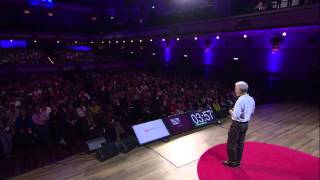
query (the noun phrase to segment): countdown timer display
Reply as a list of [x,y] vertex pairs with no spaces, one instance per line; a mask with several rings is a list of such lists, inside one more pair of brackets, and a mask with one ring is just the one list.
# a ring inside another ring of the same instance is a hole
[[210,124],[216,121],[216,118],[212,110],[211,109],[207,109],[205,110],[197,111],[193,111],[189,112],[189,118],[190,118],[192,122],[195,127],[206,126],[204,125]]

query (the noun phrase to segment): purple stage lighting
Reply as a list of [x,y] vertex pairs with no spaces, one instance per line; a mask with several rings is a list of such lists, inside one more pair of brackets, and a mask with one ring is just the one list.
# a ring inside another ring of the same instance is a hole
[[66,46],[69,48],[76,51],[91,51],[92,49],[92,48],[88,46],[79,45],[75,45],[73,46]]
[[170,62],[171,58],[171,51],[170,47],[166,47],[165,50],[164,54],[165,52],[165,62],[168,62],[166,63]]
[[20,48],[25,48],[27,46],[27,42],[23,40],[0,40],[0,48],[15,48],[19,47]]
[[268,72],[273,73],[277,73],[281,72],[283,67],[282,66],[283,61],[281,52],[279,51],[271,51],[271,52],[268,57],[267,62],[267,68]]
[[38,6],[48,8],[52,8],[54,7],[54,3],[53,0],[30,0],[28,1],[29,5],[34,6]]
[[203,64],[206,65],[212,65],[213,61],[213,53],[211,48],[205,48],[203,56]]

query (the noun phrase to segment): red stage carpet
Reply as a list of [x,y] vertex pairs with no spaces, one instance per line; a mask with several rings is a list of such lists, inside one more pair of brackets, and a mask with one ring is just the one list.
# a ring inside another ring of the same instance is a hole
[[288,148],[270,144],[250,142],[246,142],[241,166],[238,168],[232,168],[224,166],[221,162],[227,158],[226,151],[226,144],[221,144],[207,150],[201,157],[198,163],[198,176],[200,180],[229,180],[233,179],[240,180],[282,180],[319,180],[320,177],[319,172],[319,158],[310,155],[305,153],[293,150]]

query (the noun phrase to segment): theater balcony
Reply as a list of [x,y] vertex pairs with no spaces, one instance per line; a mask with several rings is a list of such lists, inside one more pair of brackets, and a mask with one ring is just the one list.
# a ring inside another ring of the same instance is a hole
[[187,35],[208,34],[212,34],[224,32],[231,32],[253,30],[258,30],[276,28],[298,27],[301,26],[320,26],[319,9],[319,3],[309,5],[296,7],[279,9],[251,13],[212,19],[205,20],[188,23],[175,24],[170,26],[156,27],[146,28],[142,28],[134,32],[132,31],[124,31],[113,33],[108,34],[103,38],[112,39],[131,37],[152,36],[152,37],[166,35]]

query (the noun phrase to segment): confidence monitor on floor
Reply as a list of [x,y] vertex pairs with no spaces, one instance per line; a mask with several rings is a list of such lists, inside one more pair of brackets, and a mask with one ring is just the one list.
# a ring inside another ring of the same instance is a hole
[[169,130],[171,135],[176,135],[194,129],[194,127],[193,123],[190,118],[188,113],[181,113],[183,114],[172,115],[164,118],[164,122],[165,122]]
[[155,120],[140,124],[132,126],[133,129],[136,136],[138,140],[140,145],[145,144],[158,140],[168,137],[170,134],[162,119],[158,119],[156,120]]

